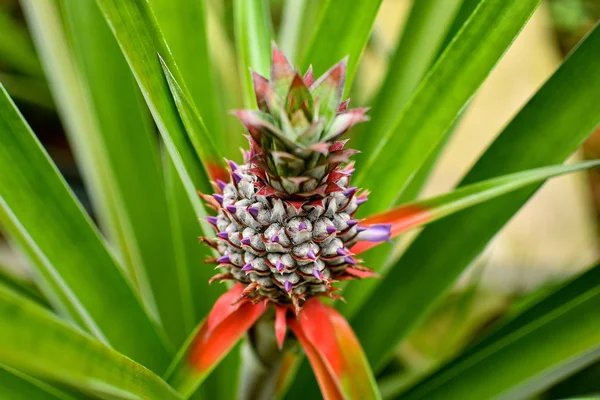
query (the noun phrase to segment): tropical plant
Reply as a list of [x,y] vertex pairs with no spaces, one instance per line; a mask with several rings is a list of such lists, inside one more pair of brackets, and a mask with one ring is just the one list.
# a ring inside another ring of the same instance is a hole
[[[399,343],[414,330],[493,237],[547,179],[600,165],[599,160],[561,165],[600,123],[600,28],[593,29],[477,161],[453,192],[419,201],[419,193],[463,110],[538,6],[541,0],[416,0],[371,110],[349,107],[348,95],[382,1],[285,1],[276,46],[268,1],[234,0],[232,6],[233,43],[229,40],[228,24],[217,21],[217,2],[176,0],[20,0],[47,80],[92,200],[94,222],[73,193],[2,85],[0,92],[0,221],[7,236],[29,260],[35,272],[34,287],[6,273],[0,277],[0,388],[5,398],[26,399],[118,398],[123,399],[240,398],[315,398],[318,386],[324,399],[381,399],[376,378]],[[518,398],[530,396],[600,359],[600,318],[594,317],[600,303],[599,265],[530,304],[441,366],[402,388],[401,398]],[[0,54],[15,55],[13,67],[40,80],[39,65],[24,35],[11,23],[5,25]],[[384,242],[429,223],[401,253]],[[240,127],[224,113],[232,107],[250,141],[239,160],[232,151],[241,141]],[[357,152],[346,147],[348,140],[364,153],[354,162],[350,158]],[[36,97],[16,90],[15,95],[36,103]],[[283,55],[299,61],[304,75]]]

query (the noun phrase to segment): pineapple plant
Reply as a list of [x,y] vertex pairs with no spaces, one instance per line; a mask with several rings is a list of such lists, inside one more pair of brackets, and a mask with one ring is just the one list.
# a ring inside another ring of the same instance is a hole
[[[2,271],[0,280],[0,395],[12,399],[147,399],[220,398],[431,399],[529,398],[580,371],[593,375],[598,348],[600,267],[596,266],[542,294],[483,333],[471,344],[421,370],[396,350],[436,306],[491,239],[548,178],[599,166],[599,160],[562,164],[600,123],[600,52],[600,29],[595,27],[489,147],[453,191],[423,200],[417,193],[425,183],[432,163],[475,93],[539,5],[539,0],[413,1],[404,32],[370,110],[359,95],[358,108],[351,108],[349,98],[364,49],[378,55],[373,26],[382,1],[324,2],[284,1],[283,17],[274,38],[268,1],[234,0],[230,9],[209,1],[20,0],[39,61],[23,28],[0,9],[0,65],[9,67],[0,80],[0,226],[14,248],[25,255],[32,270],[31,281]],[[20,112],[31,102],[60,115],[90,195],[92,220]],[[398,236],[414,228],[424,228],[405,249],[393,245]],[[54,101],[43,99],[46,78]],[[409,41],[424,51],[414,54],[405,45]],[[570,387],[567,396],[587,394]],[[241,158],[234,153],[238,144],[243,146]]]

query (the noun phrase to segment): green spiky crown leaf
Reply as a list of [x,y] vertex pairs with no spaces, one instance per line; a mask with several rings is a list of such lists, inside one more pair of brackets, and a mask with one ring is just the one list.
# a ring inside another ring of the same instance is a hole
[[347,110],[348,100],[342,101],[346,70],[346,58],[335,65],[316,81],[310,68],[303,77],[295,70],[277,47],[273,45],[273,56],[270,80],[252,71],[258,110],[240,110],[235,112],[248,131],[251,148],[248,160],[258,167],[254,172],[261,177],[264,184],[261,195],[276,194],[281,197],[294,198],[321,197],[328,193],[338,190],[330,173],[341,163],[347,162],[350,156],[357,152],[353,150],[344,150],[345,142],[336,140],[352,126],[369,118],[365,114],[366,108]]

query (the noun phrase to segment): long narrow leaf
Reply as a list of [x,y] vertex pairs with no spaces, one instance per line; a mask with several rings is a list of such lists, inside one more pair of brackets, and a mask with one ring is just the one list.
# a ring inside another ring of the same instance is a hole
[[[374,201],[367,203],[363,211],[369,213],[383,210],[392,205],[417,171],[451,127],[457,117],[515,38],[539,4],[539,0],[483,0],[479,6],[427,75],[406,107],[401,111],[393,129],[385,132],[376,149],[369,154],[365,167],[361,171],[355,183],[359,186],[367,181],[374,182],[386,182],[386,184],[372,187]],[[403,154],[399,160],[397,154]]]
[[[455,128],[459,121],[456,120],[450,130],[414,174],[394,204],[402,204],[416,200],[421,192],[446,145],[449,141]],[[344,311],[346,316],[352,315],[360,306],[361,302],[366,299],[366,295],[377,284],[372,281],[368,281],[357,285],[351,283],[345,289],[345,297],[351,301],[338,307]],[[441,49],[445,49],[460,29],[466,22],[476,7],[482,0],[463,0],[462,5],[458,11],[447,34]],[[389,255],[388,249],[384,247],[380,248],[365,254],[365,263],[374,267],[379,270],[384,270],[389,267],[389,263],[393,261]],[[421,13],[414,10],[420,9],[421,2],[416,2],[408,19],[415,18],[420,19]],[[357,138],[362,141],[366,140],[375,135],[362,134],[359,130]],[[419,52],[422,56],[427,54],[427,49],[423,52]],[[361,128],[368,127],[368,123]],[[359,163],[356,168],[361,168]],[[412,23],[407,20],[408,25]],[[390,70],[389,74],[394,74]],[[379,95],[383,95],[383,90]]]
[[226,139],[223,135],[222,120],[225,116],[217,91],[217,83],[213,69],[213,63],[209,53],[209,48],[205,0],[192,1],[180,0],[150,0],[149,3],[178,66],[185,84],[189,91],[194,105],[215,142],[222,149]]
[[233,4],[234,10],[234,25],[236,48],[238,56],[239,68],[241,79],[243,85],[244,103],[247,107],[256,108],[256,101],[254,93],[251,72],[253,70],[264,76],[268,76],[271,59],[271,23],[268,2],[264,0],[234,0]]
[[219,158],[217,149],[215,145],[195,107],[184,90],[171,71],[163,58],[159,54],[159,59],[170,89],[185,127],[195,150],[199,158],[203,160],[211,179],[229,180],[229,176],[223,159]]
[[351,86],[360,58],[369,38],[378,11],[382,0],[356,0],[349,2],[342,2],[334,0],[327,0],[320,16],[318,24],[310,37],[310,44],[302,59],[303,70],[307,69],[309,65],[313,65],[315,76],[319,76],[344,57],[349,56],[347,70],[345,91],[347,95]]
[[38,78],[43,78],[44,74],[31,42],[27,35],[25,27],[18,24],[15,18],[10,15],[6,10],[0,8],[0,37],[2,37],[2,41],[0,41],[0,60],[3,65],[10,67],[20,74]]
[[59,319],[48,311],[0,286],[0,321],[4,321],[0,330],[0,362],[32,375],[63,384],[72,385],[91,394],[107,395],[160,400],[181,399],[167,384],[147,369]]
[[[401,398],[414,399],[451,398],[459,393],[461,398],[467,399],[496,398],[525,398],[532,395],[600,358],[600,338],[597,333],[600,328],[600,319],[590,317],[600,305],[600,266],[596,266],[506,323],[475,346],[406,393]],[[494,374],[494,379],[483,379],[491,370]]]
[[30,280],[11,272],[4,266],[0,265],[0,283],[1,283],[12,290],[18,293],[22,296],[34,301],[43,306],[49,307],[49,305],[43,294],[39,290],[37,286]]
[[[117,264],[105,246],[97,230],[69,189],[54,165],[20,115],[4,89],[0,87],[0,165],[4,166],[0,177],[0,215],[5,229],[25,251],[43,282],[43,291],[53,305],[84,328],[126,355],[155,370],[165,368],[167,361],[167,353],[154,324],[144,310],[140,300],[129,285]],[[137,334],[132,335],[131,326]]]
[[292,64],[296,64],[296,58],[299,48],[299,44],[303,18],[307,5],[307,0],[285,0],[282,13],[282,20],[279,35],[279,46],[288,59]]
[[179,277],[183,292],[189,299],[190,304],[185,309],[188,336],[196,325],[210,310],[214,302],[223,292],[223,288],[218,285],[208,285],[208,281],[214,274],[213,268],[203,263],[205,259],[213,255],[211,247],[201,244],[198,237],[202,234],[200,225],[194,216],[194,212],[178,174],[171,161],[165,155],[165,174],[166,188],[177,259],[176,265],[174,269]]
[[[373,365],[381,366],[393,344],[403,339],[432,308],[464,270],[485,247],[488,242],[537,190],[538,186],[526,188],[456,214],[433,224],[425,229],[402,257],[390,270],[387,276],[353,320],[353,325]],[[564,161],[600,123],[600,104],[597,100],[600,89],[600,76],[594,72],[600,68],[600,30],[597,26],[505,129],[462,181],[463,185],[508,173]],[[397,308],[397,304],[410,304],[410,307]]]
[[72,397],[49,385],[27,375],[5,366],[0,365],[0,392],[4,398],[14,400],[29,400],[33,399],[40,400],[74,400]]
[[[428,157],[415,174],[411,177],[410,181],[397,200],[397,204],[401,204],[408,201],[412,201],[416,199],[426,183],[433,169],[446,145],[449,141],[460,120],[462,114],[466,111],[463,109],[449,131]],[[458,10],[453,21],[446,34],[442,45],[438,46],[438,53],[435,59],[436,61],[454,38],[460,29],[465,23],[482,0],[461,0],[461,4]],[[418,53],[422,55],[427,55],[427,51]],[[444,17],[437,15],[440,19]],[[427,68],[431,68],[430,64]]]
[[[180,287],[175,275],[165,266],[174,264],[174,248],[159,160],[157,139],[148,113],[134,80],[115,40],[93,0],[62,1],[70,39],[85,76],[99,124],[102,148],[94,151],[105,151],[107,161],[104,167],[109,169],[116,186],[115,196],[119,196],[123,205],[119,217],[123,230],[124,248],[121,253],[126,256],[144,296],[155,303],[163,326],[176,346],[182,343],[188,332],[184,328],[182,312],[184,308]],[[101,169],[101,165],[93,165],[96,170]]]
[[[95,213],[98,217],[100,226],[107,234],[110,240],[117,244],[121,253],[127,254],[127,246],[125,242],[126,233],[121,218],[124,214],[122,198],[118,194],[115,179],[109,166],[108,154],[105,150],[105,143],[100,132],[99,120],[94,111],[90,93],[84,82],[81,72],[75,64],[63,27],[57,3],[49,0],[40,1],[22,0],[22,6],[43,62],[46,74],[50,77],[51,89],[56,102],[60,116],[66,128],[66,132],[85,180],[87,189],[90,195]],[[130,258],[122,261],[135,281],[133,270],[130,264]]]
[[[192,304],[183,311],[186,318],[186,329],[189,335],[198,323],[208,314],[215,301],[226,289],[221,285],[208,285],[208,281],[215,273],[212,265],[202,262],[207,258],[213,255],[210,247],[199,243],[198,236],[202,235],[201,227],[195,217],[194,212],[179,176],[171,161],[165,155],[165,173],[166,187],[177,259],[171,273],[176,273],[180,280],[183,296],[188,296]],[[196,392],[194,399],[202,392],[206,398],[232,398],[235,392],[235,388],[230,382],[235,376],[234,370],[237,363],[237,354],[230,354],[227,359],[223,360],[204,382],[201,390]]]
[[181,177],[198,219],[205,216],[205,210],[197,195],[197,190],[208,192],[210,188],[208,170],[195,153],[176,108],[158,58],[159,52],[172,68],[179,81],[179,74],[168,48],[146,1],[142,0],[135,0],[124,2],[116,0],[96,0],[106,20],[111,28],[148,105],[168,151]]
[[[370,124],[361,126],[362,135],[360,132],[354,135],[362,145],[358,147],[368,155],[376,146],[381,134],[392,129],[399,113],[405,106],[426,73],[434,61],[451,23],[463,0],[423,0],[413,2],[412,7],[384,80],[372,108]],[[367,130],[378,134],[366,134]]]
[[[550,178],[599,166],[600,162],[596,160],[563,166],[553,166],[524,171],[472,184],[459,188],[454,191],[432,198],[400,206],[389,211],[368,217],[362,221],[362,225],[369,226],[379,224],[390,224],[392,238],[410,229],[424,225],[505,194]],[[358,254],[380,243],[360,241],[351,249]]]
[[0,71],[0,82],[2,82],[6,89],[14,99],[24,101],[51,110],[55,107],[52,97],[48,89],[47,83],[43,79],[29,77],[18,74],[4,73]]

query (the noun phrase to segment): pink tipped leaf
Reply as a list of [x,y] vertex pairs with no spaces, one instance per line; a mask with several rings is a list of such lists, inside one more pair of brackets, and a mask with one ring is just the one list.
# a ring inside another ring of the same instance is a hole
[[281,50],[280,50],[273,41],[272,46],[272,61],[270,75],[271,73],[271,81],[275,91],[281,98],[285,98],[291,83],[296,73],[293,67]]
[[322,117],[326,120],[331,120],[336,113],[340,105],[344,87],[348,59],[347,57],[335,65],[322,76],[310,87],[310,91],[319,108],[319,117]]
[[264,304],[254,304],[244,299],[240,300],[244,287],[238,283],[218,299],[206,319],[197,327],[178,354],[166,375],[169,383],[177,390],[185,396],[190,396],[208,375],[254,324],[266,309]]
[[285,112],[283,99],[285,99],[285,95],[282,96],[276,92],[272,86],[273,82],[269,83],[267,79],[255,72],[251,70],[252,79],[257,103],[259,110],[266,114],[272,114],[277,120],[286,132],[290,130],[290,123]]
[[[361,222],[361,226],[368,228],[385,224],[390,226],[390,238],[395,237],[411,229],[424,225],[460,211],[516,190],[557,176],[590,168],[600,165],[600,161],[595,160],[569,165],[561,165],[538,168],[507,175],[491,179],[465,186],[440,196],[400,206],[388,211],[368,217]],[[362,231],[358,236],[360,241],[353,246],[351,250],[357,255],[381,243],[363,240],[365,235]]]
[[352,127],[358,123],[368,121],[369,117],[365,114],[368,110],[368,108],[358,108],[349,110],[337,115],[334,119],[331,125],[328,130],[328,135],[322,139],[328,141],[332,141],[342,135]]
[[288,114],[292,115],[301,109],[306,120],[311,122],[313,114],[313,100],[308,88],[298,73],[295,73],[287,94],[285,107]]
[[307,70],[303,77],[303,80],[306,86],[310,88],[314,83],[315,81],[312,65],[310,65]]
[[262,142],[263,131],[268,131],[274,137],[278,139],[288,147],[293,149],[301,147],[298,144],[289,138],[278,128],[271,122],[272,120],[269,115],[259,111],[249,110],[236,110],[232,112],[242,123],[252,138],[254,140],[258,143]]
[[335,309],[322,303],[316,298],[311,298],[306,301],[297,321],[290,318],[289,325],[305,350],[318,381],[323,395],[325,399],[354,399],[359,400],[379,399],[380,397],[375,381],[361,346],[348,323]]
[[261,75],[254,71],[251,71],[251,76],[255,94],[257,105],[260,111],[265,112],[269,112],[268,100],[269,95],[270,97],[271,88],[267,79]]
[[351,99],[347,99],[340,103],[339,107],[337,111],[338,113],[342,113],[346,111],[348,107],[350,100]]

